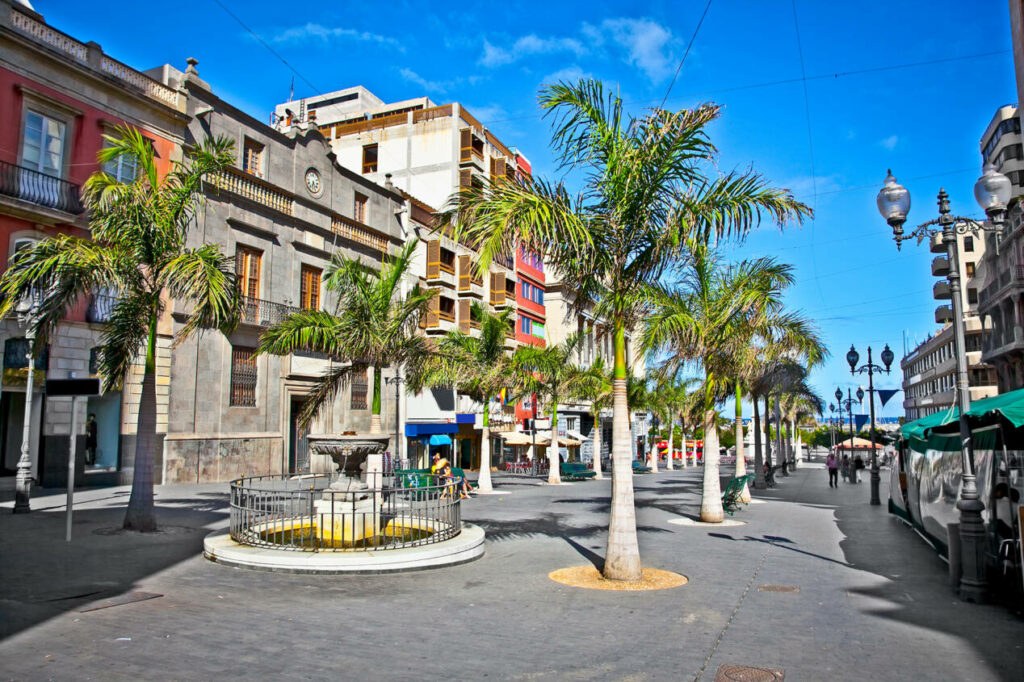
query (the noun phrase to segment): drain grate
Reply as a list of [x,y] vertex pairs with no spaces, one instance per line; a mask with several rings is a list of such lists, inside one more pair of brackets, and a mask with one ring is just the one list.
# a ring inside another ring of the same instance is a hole
[[758,592],[769,592],[792,593],[799,593],[801,589],[797,586],[785,585],[761,584],[758,588]]
[[131,591],[100,602],[96,602],[88,607],[79,611],[80,613],[84,613],[113,607],[131,603],[164,597],[162,594],[138,591]]
[[713,682],[779,682],[784,680],[784,670],[730,664],[721,664],[718,669]]

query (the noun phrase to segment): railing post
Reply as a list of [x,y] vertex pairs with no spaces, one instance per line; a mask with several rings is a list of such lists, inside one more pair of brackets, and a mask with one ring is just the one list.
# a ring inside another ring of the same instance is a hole
[[103,51],[101,46],[94,41],[86,42],[87,54],[87,62],[89,66],[97,70],[102,70],[102,63]]

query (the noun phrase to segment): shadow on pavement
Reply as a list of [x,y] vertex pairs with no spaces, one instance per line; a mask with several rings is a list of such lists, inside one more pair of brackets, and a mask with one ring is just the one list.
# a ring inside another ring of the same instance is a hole
[[[0,641],[64,612],[83,609],[90,603],[138,589],[141,582],[173,565],[201,554],[203,541],[210,528],[228,520],[227,493],[198,493],[202,498],[157,498],[158,533],[141,533],[122,531],[125,506],[75,508],[71,543],[65,542],[65,514],[63,505],[45,504],[26,514],[13,515],[8,508],[0,511]],[[88,504],[105,503],[113,499],[126,501],[128,497],[116,494],[89,500]]]

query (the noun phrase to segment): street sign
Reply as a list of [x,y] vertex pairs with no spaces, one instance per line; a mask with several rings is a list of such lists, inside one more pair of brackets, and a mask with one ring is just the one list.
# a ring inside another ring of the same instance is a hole
[[45,385],[46,394],[49,397],[96,396],[100,394],[100,380],[97,378],[87,378],[85,379],[47,379]]

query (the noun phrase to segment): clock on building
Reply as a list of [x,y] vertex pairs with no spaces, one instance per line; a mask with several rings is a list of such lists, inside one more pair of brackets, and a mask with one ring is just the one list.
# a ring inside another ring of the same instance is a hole
[[319,173],[316,169],[311,168],[306,171],[305,178],[305,183],[307,188],[311,194],[316,195],[320,194],[322,187],[321,178]]

